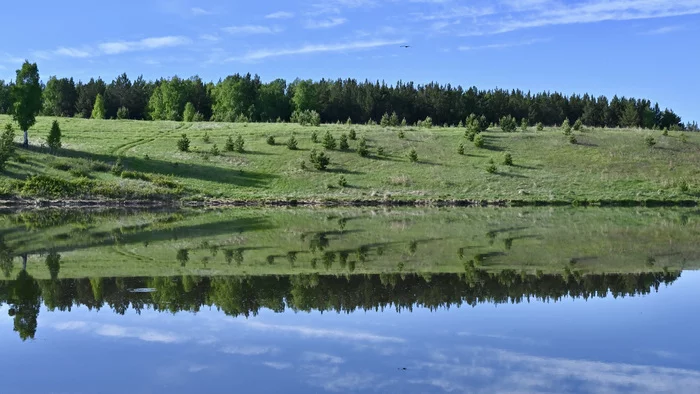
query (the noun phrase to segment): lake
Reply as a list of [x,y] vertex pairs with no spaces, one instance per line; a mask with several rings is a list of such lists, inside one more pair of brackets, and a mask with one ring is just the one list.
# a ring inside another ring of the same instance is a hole
[[416,393],[609,392],[697,393],[700,387],[700,342],[697,338],[700,314],[700,210],[696,208],[543,208],[347,209],[211,209],[155,210],[93,209],[5,211],[0,215],[0,345],[2,349],[3,393],[151,393],[385,392]]

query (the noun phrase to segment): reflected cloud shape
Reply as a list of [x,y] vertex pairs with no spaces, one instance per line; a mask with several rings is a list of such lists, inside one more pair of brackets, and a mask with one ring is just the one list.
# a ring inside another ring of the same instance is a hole
[[167,343],[177,343],[186,341],[188,338],[171,332],[139,327],[131,327],[108,324],[101,324],[82,321],[70,321],[53,324],[53,328],[60,331],[68,331],[91,332],[98,335],[106,337],[123,338],[130,338],[137,339],[148,342]]
[[251,328],[263,331],[272,331],[294,333],[306,337],[337,339],[357,341],[378,342],[383,342],[404,343],[405,339],[397,337],[385,336],[359,331],[352,331],[336,329],[324,329],[305,326],[283,325],[270,324],[254,321],[245,321],[244,324]]

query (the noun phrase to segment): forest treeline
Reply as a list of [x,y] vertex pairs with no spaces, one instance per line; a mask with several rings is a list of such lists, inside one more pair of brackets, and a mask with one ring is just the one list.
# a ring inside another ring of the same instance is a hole
[[[100,78],[76,83],[73,78],[50,77],[42,86],[41,114],[48,116],[77,117],[85,118],[243,122],[285,122],[298,120],[297,112],[316,111],[322,123],[377,123],[386,114],[412,125],[429,117],[434,125],[459,125],[470,115],[483,116],[490,123],[498,124],[500,119],[509,115],[521,122],[524,118],[531,126],[540,123],[548,126],[559,125],[566,119],[572,121],[580,119],[584,125],[594,127],[632,127],[698,130],[696,122],[683,124],[677,114],[645,99],[583,95],[544,92],[538,93],[502,89],[484,90],[434,83],[419,85],[399,81],[392,86],[383,82],[359,81],[354,79],[336,80],[296,80],[290,83],[280,78],[264,84],[258,76],[236,74],[215,82],[205,82],[197,76],[186,79],[176,77],[147,82],[142,76],[132,81],[125,73],[108,83]],[[0,113],[10,113],[13,107],[12,84],[0,80]]]
[[407,274],[399,273],[372,275],[328,276],[315,274],[294,276],[218,277],[184,276],[178,277],[59,279],[60,255],[52,254],[47,257],[46,266],[53,273],[51,280],[36,280],[23,269],[14,281],[0,281],[0,305],[8,304],[10,313],[14,318],[14,328],[22,339],[34,338],[37,326],[37,319],[42,302],[48,310],[70,311],[74,307],[82,306],[97,310],[107,308],[120,315],[131,309],[135,311],[150,310],[165,312],[197,312],[203,307],[214,307],[231,316],[255,316],[263,307],[279,313],[289,309],[296,311],[331,311],[347,313],[357,310],[382,310],[386,308],[411,311],[414,307],[437,308],[448,308],[452,306],[528,302],[533,299],[549,302],[567,298],[620,297],[647,294],[673,282],[681,276],[679,271],[648,273],[610,274],[587,274],[574,273],[525,275],[510,269],[495,273],[476,268],[468,268],[464,274]]

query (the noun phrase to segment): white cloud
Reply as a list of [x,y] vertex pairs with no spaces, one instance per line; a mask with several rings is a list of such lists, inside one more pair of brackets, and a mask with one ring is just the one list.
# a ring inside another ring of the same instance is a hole
[[60,47],[53,52],[57,55],[78,58],[83,58],[90,57],[91,53],[87,50],[83,49],[70,48],[64,47]]
[[7,63],[23,63],[26,59],[14,56],[13,56],[8,53],[4,53],[0,55],[0,62]]
[[274,57],[335,52],[342,52],[358,50],[365,50],[394,45],[404,44],[406,40],[374,40],[370,41],[360,41],[344,43],[330,44],[311,44],[296,48],[290,49],[281,49],[275,50],[267,49],[252,51],[239,57],[232,57],[225,60],[228,61],[257,61]]
[[344,18],[330,18],[323,20],[310,20],[305,23],[305,28],[310,29],[332,28],[343,24],[348,21]]
[[268,34],[282,33],[283,29],[276,27],[272,27],[260,25],[242,25],[240,26],[231,26],[221,29],[229,34],[242,35]]
[[282,11],[278,11],[278,12],[271,13],[266,15],[265,18],[270,19],[288,19],[293,18],[295,14],[291,12]]
[[530,40],[517,42],[499,43],[482,45],[474,46],[460,46],[458,49],[461,51],[466,51],[488,49],[500,49],[521,46],[526,46],[533,45],[539,43],[547,42],[552,41],[549,39],[534,39]]
[[205,9],[197,7],[194,7],[190,9],[190,10],[193,15],[198,16],[211,15],[214,13],[213,12],[205,10]]
[[266,331],[286,332],[300,335],[304,337],[335,339],[350,341],[385,342],[402,343],[406,341],[403,338],[384,336],[366,332],[335,329],[323,329],[304,326],[280,325],[270,324],[254,321],[245,321],[246,326],[257,330]]
[[198,37],[201,39],[207,41],[216,42],[214,41],[219,41],[220,39],[218,36],[210,34],[203,34]]
[[221,348],[221,352],[228,354],[250,356],[261,355],[266,354],[275,353],[279,351],[279,349],[275,347],[249,346],[230,346],[222,349]]
[[102,43],[97,46],[104,54],[119,54],[127,52],[148,50],[188,45],[191,41],[189,38],[181,36],[166,36],[162,37],[155,37],[147,38],[137,41],[119,41]]
[[666,34],[674,32],[681,31],[685,30],[685,26],[679,25],[676,25],[672,26],[667,26],[654,29],[647,31],[641,34],[648,35],[659,35]]
[[129,338],[138,339],[146,342],[173,343],[183,342],[188,339],[174,333],[158,330],[140,327],[129,327],[110,324],[101,324],[82,321],[68,321],[70,322],[57,323],[53,325],[53,328],[60,331],[67,331],[90,332],[101,336],[119,338]]
[[276,362],[264,362],[263,365],[278,370],[280,370],[292,368],[292,366],[290,363]]
[[343,358],[324,353],[309,352],[305,352],[302,357],[303,360],[309,362],[317,361],[326,364],[341,364],[345,361]]

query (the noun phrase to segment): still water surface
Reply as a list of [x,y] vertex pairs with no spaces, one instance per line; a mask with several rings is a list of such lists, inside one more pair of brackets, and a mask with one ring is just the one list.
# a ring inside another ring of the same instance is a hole
[[[695,271],[700,260],[698,212],[691,210],[533,210],[455,211],[415,212],[328,211],[279,213],[248,211],[137,213],[6,213],[0,223],[0,263],[7,279],[0,280],[0,368],[4,375],[2,393],[151,393],[388,392],[392,393],[597,392],[697,393],[700,389],[700,271]],[[350,219],[339,229],[338,218]],[[241,229],[241,221],[255,229]]]

